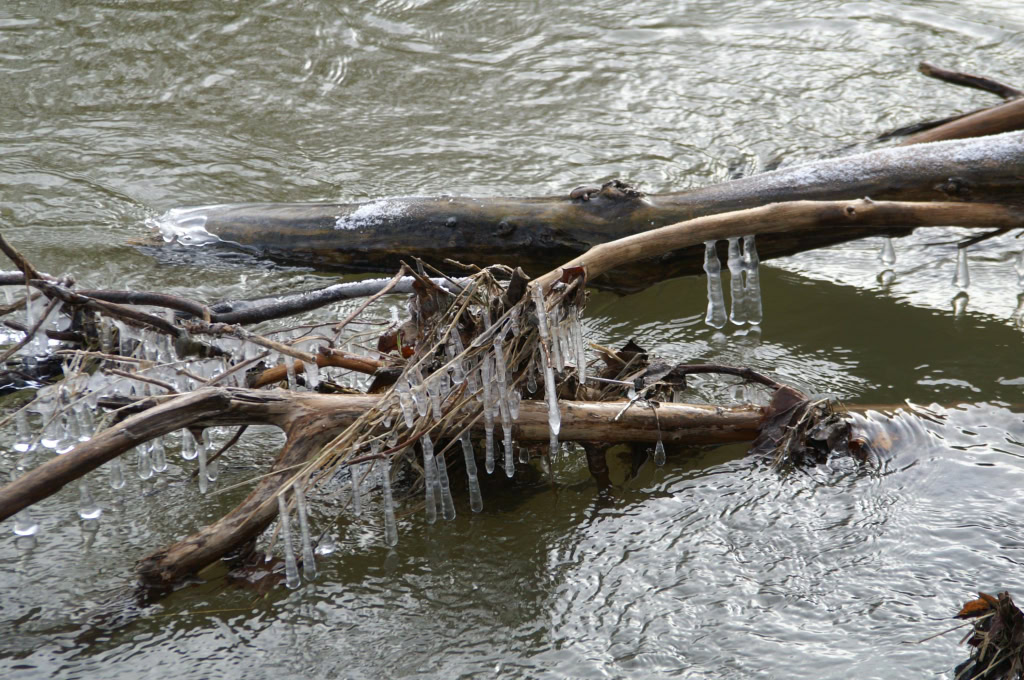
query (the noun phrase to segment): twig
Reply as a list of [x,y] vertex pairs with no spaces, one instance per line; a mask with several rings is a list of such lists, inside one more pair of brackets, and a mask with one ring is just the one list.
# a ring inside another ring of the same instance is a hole
[[152,377],[144,376],[140,374],[113,368],[104,369],[105,373],[116,375],[127,378],[144,382],[158,386],[166,390],[170,394],[177,394],[176,388],[171,384]]
[[39,279],[32,279],[29,284],[42,291],[50,297],[56,297],[69,304],[83,306],[105,315],[135,324],[141,324],[152,327],[159,331],[176,338],[181,336],[182,329],[159,317],[118,304],[93,299],[75,292],[63,286]]
[[114,303],[161,307],[178,311],[198,317],[207,322],[211,321],[211,312],[208,306],[189,299],[164,293],[121,290],[77,290],[78,294],[97,300]]
[[40,328],[46,321],[49,315],[60,302],[57,298],[51,298],[49,302],[40,317],[26,333],[25,336],[14,345],[7,349],[0,357],[0,363],[5,361],[27,344],[33,339]]
[[1020,97],[1024,92],[1019,89],[987,77],[948,70],[924,61],[919,64],[918,69],[924,75],[957,85],[973,88],[994,94],[1004,99],[1009,99]]
[[399,270],[385,286],[371,296],[365,299],[361,305],[340,322],[334,326],[335,335],[332,344],[337,343],[345,326],[358,316],[373,302],[381,297],[394,288],[408,271],[408,267],[403,263]]

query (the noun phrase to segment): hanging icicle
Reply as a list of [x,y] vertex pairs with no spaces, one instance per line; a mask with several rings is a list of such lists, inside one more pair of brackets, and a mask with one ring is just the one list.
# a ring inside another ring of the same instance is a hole
[[281,540],[285,556],[285,566],[286,586],[290,589],[299,588],[300,580],[296,557],[292,540],[288,511],[283,492],[277,496],[278,503]]
[[296,510],[299,522],[303,567],[303,576],[308,581],[315,579],[317,573],[309,525],[305,496],[300,484],[297,482],[292,485],[293,494],[296,500]]
[[754,234],[743,237],[743,263],[745,272],[744,295],[746,306],[746,320],[752,326],[759,326],[763,319],[762,301],[759,278],[759,258],[756,247]]
[[953,284],[961,290],[966,290],[970,284],[970,277],[968,268],[967,251],[967,247],[957,249],[957,261],[955,274],[953,280]]
[[398,539],[396,518],[391,483],[391,475],[390,458],[385,457],[381,462],[381,480],[383,499],[385,526],[385,544],[391,547],[397,545]]
[[460,439],[465,461],[465,466],[467,474],[467,481],[470,498],[470,505],[472,512],[476,513],[481,512],[483,506],[477,471],[476,462],[471,438],[469,432],[466,432],[461,435]]
[[733,324],[742,325],[747,321],[746,315],[747,307],[743,277],[745,268],[740,248],[740,241],[739,237],[728,238],[728,249],[727,264],[730,275],[730,319]]
[[708,304],[705,319],[705,323],[713,328],[720,329],[724,327],[728,319],[725,307],[724,298],[721,281],[721,268],[716,249],[716,241],[706,241],[705,246],[705,253],[704,270],[707,276],[707,284]]
[[880,262],[886,265],[891,265],[895,263],[897,259],[892,239],[891,237],[883,237],[882,244],[878,258]]

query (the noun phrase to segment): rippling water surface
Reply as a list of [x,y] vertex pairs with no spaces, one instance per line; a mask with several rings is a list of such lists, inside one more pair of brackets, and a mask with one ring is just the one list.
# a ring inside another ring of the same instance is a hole
[[[121,595],[136,558],[223,514],[243,491],[200,498],[180,458],[157,481],[132,480],[118,495],[92,482],[104,512],[100,522],[78,522],[73,488],[36,507],[44,531],[34,540],[0,537],[0,672],[6,677],[553,677],[864,678],[945,676],[963,655],[951,635],[909,645],[949,626],[952,613],[978,589],[1024,595],[1024,432],[1017,239],[1000,238],[970,249],[972,282],[966,309],[954,314],[954,230],[923,233],[897,242],[898,260],[887,275],[877,260],[879,242],[863,241],[774,262],[762,270],[766,317],[761,334],[715,338],[703,324],[704,280],[671,280],[627,299],[594,292],[586,321],[589,340],[613,346],[631,338],[667,357],[749,364],[817,393],[881,407],[859,418],[885,453],[870,467],[843,462],[783,475],[751,462],[742,446],[690,452],[657,471],[613,456],[614,495],[601,499],[578,461],[558,471],[559,488],[523,481],[515,489],[485,488],[485,513],[473,517],[459,496],[457,520],[428,527],[419,514],[400,518],[398,548],[387,550],[375,508],[354,519],[326,499],[315,507],[313,522],[338,540],[315,582],[294,592],[251,593],[212,578],[138,611]],[[316,273],[201,254],[154,253],[145,220],[174,206],[239,201],[359,200],[392,195],[529,195],[563,193],[580,183],[622,177],[655,192],[701,185],[783,164],[862,150],[884,129],[989,104],[992,97],[927,80],[914,71],[921,59],[1014,82],[1024,41],[1024,11],[1018,3],[755,1],[545,3],[452,1],[330,3],[12,2],[0,6],[0,218],[4,234],[45,271],[74,274],[82,286],[161,290],[209,300],[305,288],[321,280]],[[227,465],[218,488],[253,477],[281,441],[268,429],[252,434]],[[17,457],[4,433],[0,472],[7,475]],[[736,390],[706,385],[704,397],[731,400]]]

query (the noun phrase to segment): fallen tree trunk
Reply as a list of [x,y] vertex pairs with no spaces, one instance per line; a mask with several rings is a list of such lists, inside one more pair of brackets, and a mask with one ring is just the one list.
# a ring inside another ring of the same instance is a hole
[[[520,266],[534,276],[552,269],[597,245],[680,221],[779,202],[806,200],[843,200],[867,197],[877,200],[1019,203],[1024,174],[1024,133],[1014,132],[996,136],[893,148],[806,164],[690,191],[647,196],[616,183],[562,197],[510,199],[478,199],[458,197],[382,199],[362,204],[251,204],[211,206],[171,211],[158,221],[166,236],[195,242],[196,231],[208,232],[205,240],[283,261],[320,267],[359,270],[395,270],[403,259],[414,257],[451,271],[446,259],[467,263]],[[691,246],[618,266],[589,283],[621,292],[637,291],[663,279],[701,273],[704,248]],[[757,242],[761,260],[778,257],[879,233],[877,229],[851,225],[826,231],[811,228],[764,236]],[[911,230],[895,224],[885,230],[886,235],[904,235]]]

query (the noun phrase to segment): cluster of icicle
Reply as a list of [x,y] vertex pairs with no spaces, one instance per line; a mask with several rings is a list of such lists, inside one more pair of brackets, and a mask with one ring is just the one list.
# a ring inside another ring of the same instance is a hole
[[[587,372],[580,309],[555,304],[549,309],[541,290],[535,287],[531,297],[533,315],[525,303],[516,305],[500,318],[492,321],[488,304],[479,309],[484,330],[466,347],[455,323],[438,324],[445,329],[437,345],[440,351],[426,352],[426,357],[444,356],[444,364],[423,375],[434,360],[424,358],[409,364],[379,408],[382,418],[377,422],[368,417],[366,430],[357,442],[347,443],[347,459],[369,458],[374,460],[341,466],[349,484],[352,512],[360,516],[366,503],[364,497],[368,487],[380,488],[387,546],[395,546],[398,540],[394,501],[391,486],[391,461],[411,451],[408,447],[389,456],[380,455],[384,445],[390,450],[398,445],[402,426],[404,435],[418,431],[424,475],[425,519],[431,525],[440,517],[451,521],[456,515],[447,468],[430,432],[444,418],[459,395],[475,403],[483,423],[484,467],[489,475],[497,470],[499,457],[507,478],[514,477],[516,460],[513,423],[518,419],[523,390],[536,394],[540,371],[547,403],[552,457],[559,452],[558,434],[561,422],[556,390],[556,375],[574,367],[583,381]],[[465,464],[471,511],[481,512],[483,505],[473,440],[468,425],[457,437]],[[299,569],[288,516],[289,504],[282,493],[278,498],[281,515],[280,531],[285,555],[287,585],[295,588],[299,582]],[[314,552],[305,533],[300,537],[305,575],[315,574],[314,553],[327,554],[333,550],[330,537],[325,535]],[[524,364],[511,354],[529,343],[517,342],[536,327],[537,339],[525,369],[514,375],[513,368]],[[306,524],[302,487],[309,484],[296,482],[290,489],[300,528]],[[501,427],[501,443],[496,442],[495,424]]]
[[[64,379],[54,384],[41,387],[30,404],[15,413],[16,440],[13,448],[22,454],[13,473],[17,476],[34,465],[37,453],[47,451],[57,455],[65,454],[80,442],[88,441],[102,424],[95,421],[99,400],[104,397],[138,398],[165,393],[164,389],[154,384],[97,370],[90,375],[81,369],[82,355],[72,353],[63,366]],[[178,357],[174,341],[167,335],[104,317],[99,320],[99,349],[110,365],[171,385],[180,393],[195,389],[207,381],[216,381],[218,385],[245,386],[245,370],[234,370],[231,361],[253,363],[258,357],[270,366],[284,360],[291,389],[303,389],[295,374],[293,359],[251,343],[234,338],[220,338],[216,344],[228,353],[222,358]],[[167,450],[178,449],[183,460],[198,462],[198,489],[204,494],[219,475],[218,463],[207,459],[217,450],[216,437],[221,428],[205,428],[198,440],[189,429],[152,439],[137,448],[136,474],[143,481],[168,470]],[[32,370],[51,349],[46,330],[66,330],[68,322],[56,305],[18,354],[24,364]],[[87,520],[97,520],[103,511],[89,490],[88,481],[84,477],[79,480],[79,516]],[[127,479],[122,455],[108,463],[110,487],[116,491],[125,487]],[[27,509],[15,517],[14,533],[30,537],[39,531],[39,526]],[[33,328],[46,310],[45,298],[39,297],[26,305],[24,321],[27,328]],[[319,381],[318,367],[312,362],[303,362],[305,389],[314,390]],[[284,343],[295,339],[287,333],[278,337]],[[37,414],[38,426],[30,423],[31,413]],[[10,299],[10,288],[4,290]]]
[[727,314],[721,278],[721,268],[716,247],[716,241],[705,241],[705,254],[704,269],[707,275],[708,304],[705,319],[706,324],[717,329],[723,328],[730,319],[736,325],[750,324],[755,327],[762,322],[762,308],[759,277],[759,260],[755,245],[755,237],[750,235],[742,237],[729,238],[727,264],[730,274],[730,310]]

